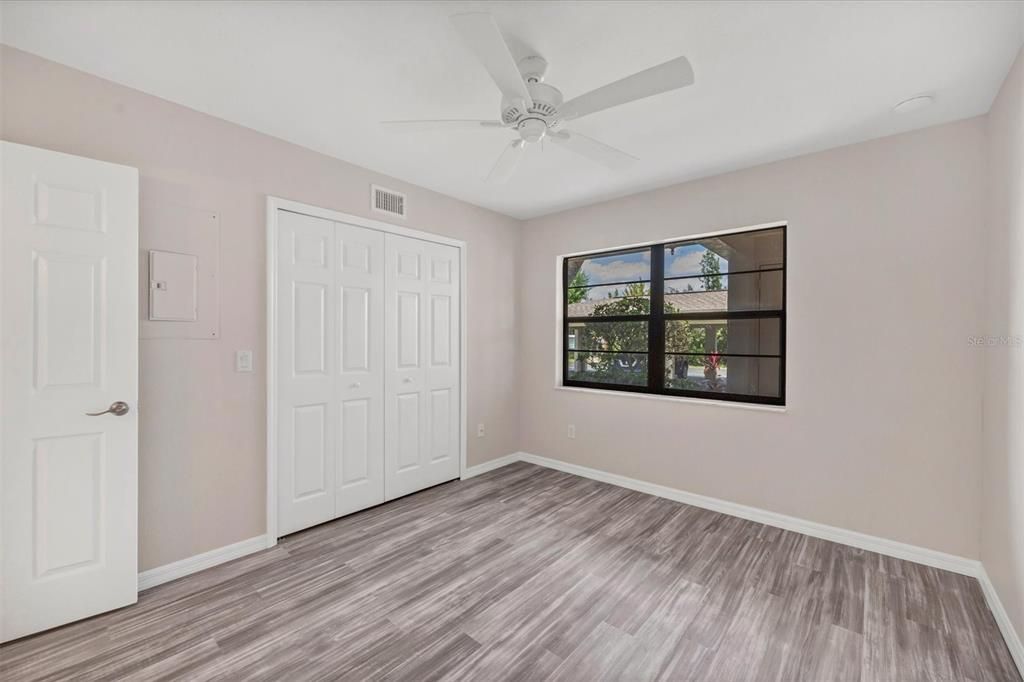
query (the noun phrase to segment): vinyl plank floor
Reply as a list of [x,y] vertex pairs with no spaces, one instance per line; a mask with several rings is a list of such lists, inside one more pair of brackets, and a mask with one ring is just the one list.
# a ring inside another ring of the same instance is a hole
[[367,680],[651,680],[815,682],[1021,681],[976,580],[523,463],[517,463],[466,481],[449,483],[282,539],[279,546],[143,592],[136,605],[0,646],[0,680],[308,679]]

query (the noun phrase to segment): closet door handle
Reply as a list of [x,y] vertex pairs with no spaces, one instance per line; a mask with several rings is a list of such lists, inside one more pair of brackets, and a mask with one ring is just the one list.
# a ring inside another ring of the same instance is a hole
[[413,379],[410,377],[406,377],[403,379],[403,383],[412,383]]
[[355,389],[360,387],[362,383],[358,382],[352,382],[354,383],[350,384],[350,388]]

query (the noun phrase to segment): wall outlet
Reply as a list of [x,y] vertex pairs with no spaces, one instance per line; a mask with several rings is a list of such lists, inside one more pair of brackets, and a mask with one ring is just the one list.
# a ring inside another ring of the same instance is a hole
[[485,435],[485,426],[482,422],[477,425],[477,437],[484,437]]
[[249,350],[237,350],[235,354],[235,368],[236,372],[242,372],[249,373],[253,371],[253,351]]
[[576,439],[576,428],[574,424],[568,424],[567,435],[569,439]]

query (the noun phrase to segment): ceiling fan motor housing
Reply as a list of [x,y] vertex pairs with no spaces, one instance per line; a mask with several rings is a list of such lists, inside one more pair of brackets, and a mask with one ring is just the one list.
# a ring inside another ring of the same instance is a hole
[[519,99],[505,99],[502,103],[502,120],[505,124],[516,128],[524,140],[531,142],[539,141],[544,134],[547,128],[556,124],[558,113],[558,108],[563,102],[562,93],[555,87],[536,81],[527,83],[527,87],[533,102],[529,108],[525,107],[523,101]]

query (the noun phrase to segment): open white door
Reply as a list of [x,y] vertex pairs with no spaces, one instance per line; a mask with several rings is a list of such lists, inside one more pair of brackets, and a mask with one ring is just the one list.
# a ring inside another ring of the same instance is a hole
[[0,141],[2,161],[2,239],[0,245],[0,327],[4,347],[0,359],[0,488],[2,495],[0,534],[0,641],[6,641],[129,604],[137,600],[138,310],[138,170],[126,167]]

